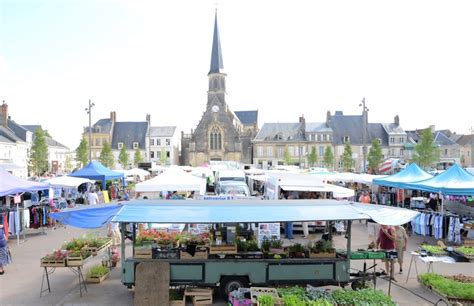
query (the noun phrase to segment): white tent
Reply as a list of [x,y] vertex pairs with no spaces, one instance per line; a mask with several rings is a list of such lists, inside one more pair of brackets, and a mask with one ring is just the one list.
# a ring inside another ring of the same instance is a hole
[[206,188],[206,180],[195,176],[188,173],[176,167],[172,167],[167,170],[161,174],[156,177],[141,183],[138,183],[135,187],[135,192],[151,192],[149,193],[164,191],[197,191],[201,194],[205,194]]
[[75,188],[84,183],[87,183],[94,184],[94,181],[86,178],[73,177],[69,176],[58,176],[44,181],[54,187]]
[[127,176],[135,175],[140,176],[149,176],[150,174],[150,172],[143,169],[137,168],[132,168],[134,169],[125,170],[123,171],[126,177]]

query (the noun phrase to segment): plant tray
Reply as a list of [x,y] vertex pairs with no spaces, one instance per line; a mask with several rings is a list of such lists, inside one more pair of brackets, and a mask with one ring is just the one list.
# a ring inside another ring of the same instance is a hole
[[104,275],[99,277],[97,276],[88,276],[86,277],[86,281],[89,283],[100,283],[110,276],[110,272],[109,272]]
[[386,253],[384,252],[367,252],[367,258],[370,259],[385,259],[386,257]]
[[195,256],[193,256],[187,252],[181,250],[180,253],[180,259],[189,260],[203,260],[208,259],[208,254],[207,250],[205,251],[196,251],[194,255]]
[[48,259],[42,258],[40,262],[40,267],[65,267],[66,265],[66,259],[57,260],[53,259]]
[[420,284],[436,294],[445,300],[455,302],[460,302],[463,306],[464,304],[468,305],[472,305],[474,301],[474,300],[468,300],[460,298],[452,297],[450,297],[439,291],[435,288],[435,287],[424,284],[419,276],[418,275],[417,279]]
[[318,253],[309,253],[309,258],[335,258],[336,256],[336,252],[322,252]]
[[366,252],[351,252],[350,255],[350,259],[367,259],[367,255],[368,256]]
[[233,244],[234,245],[211,245],[210,248],[209,254],[237,254],[237,245]]
[[84,262],[84,260],[82,256],[76,257],[68,256],[66,259],[67,266],[73,267],[82,266],[83,266]]
[[178,259],[180,258],[180,254],[179,249],[175,249],[159,250],[157,248],[153,248],[152,251],[152,258],[155,259]]
[[273,299],[277,299],[279,298],[277,290],[278,289],[266,287],[251,287],[250,289],[252,302],[255,303],[257,303],[258,297],[261,295],[269,295],[273,297],[275,298]]
[[85,251],[90,251],[92,254],[92,256],[95,256],[100,252],[111,246],[112,242],[112,240],[110,240],[106,242],[106,243],[99,247],[92,247],[86,246],[81,249]]

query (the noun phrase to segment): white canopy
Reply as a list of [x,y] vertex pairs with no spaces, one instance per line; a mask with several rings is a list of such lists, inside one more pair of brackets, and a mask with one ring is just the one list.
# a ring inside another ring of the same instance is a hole
[[378,223],[390,225],[399,225],[407,223],[417,216],[419,212],[401,208],[378,205],[360,204],[346,201],[326,200],[255,200],[215,201],[198,200],[188,201],[135,201],[127,202],[112,220],[120,222],[181,223],[227,223],[250,222],[281,222],[346,220],[357,220],[372,219]]
[[84,183],[87,183],[94,184],[94,181],[89,179],[85,178],[66,176],[58,176],[44,181],[54,187],[75,188]]
[[286,191],[297,191],[320,192],[332,192],[334,197],[339,198],[347,198],[355,196],[354,190],[342,187],[335,185],[325,183],[320,179],[310,175],[302,174],[275,172],[272,172],[267,174],[269,176],[278,179],[278,183],[281,188]]
[[150,174],[150,172],[143,169],[137,168],[132,168],[134,169],[124,170],[117,170],[115,171],[120,171],[124,172],[125,176],[137,175],[138,176],[149,176]]
[[136,184],[135,189],[136,192],[149,192],[172,191],[197,191],[201,194],[205,194],[206,188],[206,180],[195,176],[188,173],[182,170],[177,167],[172,167],[167,170],[161,174],[156,177],[141,183]]

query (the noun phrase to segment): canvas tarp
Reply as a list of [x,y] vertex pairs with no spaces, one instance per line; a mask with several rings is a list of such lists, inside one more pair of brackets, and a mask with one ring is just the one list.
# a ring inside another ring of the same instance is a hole
[[60,212],[50,214],[50,218],[51,217],[59,221],[63,224],[71,225],[72,226],[82,228],[101,228],[111,220],[120,210],[123,206],[114,204],[112,205],[95,205],[77,209],[67,209]]
[[[373,219],[380,224],[395,225],[405,224],[417,216],[419,212],[401,208],[378,205],[364,204],[359,204],[347,201],[325,200],[251,200],[217,201],[196,200],[184,201],[149,200],[145,201],[132,201],[120,206],[114,205],[108,207],[115,207],[116,211],[105,207],[100,212],[96,207],[88,209],[67,211],[51,214],[53,218],[70,225],[91,228],[94,224],[97,228],[105,224],[110,220],[119,222],[181,224],[190,223],[228,223],[251,222],[280,222],[346,220],[358,220]],[[99,211],[102,217],[97,216]]]
[[206,180],[202,178],[197,177],[182,170],[177,167],[172,167],[167,170],[156,177],[146,181],[136,184],[135,189],[136,192],[147,192],[176,191],[198,191],[201,195],[205,194],[206,188]]
[[15,176],[11,174],[7,171],[0,167],[0,196],[14,195],[15,194],[25,192],[30,192],[49,189],[49,183],[43,183],[26,180]]
[[457,195],[474,196],[474,176],[456,164],[440,174],[430,179],[403,185],[406,189],[423,190],[423,191],[439,193],[446,195]]
[[104,166],[99,162],[93,161],[87,165],[83,168],[77,171],[70,174],[70,176],[75,177],[87,178],[92,180],[101,181],[102,183],[102,189],[105,189],[106,183],[107,180],[120,179],[124,180],[124,174],[119,172],[112,171]]
[[407,167],[403,170],[397,173],[387,177],[383,178],[374,179],[373,182],[376,185],[378,185],[399,188],[405,188],[407,183],[413,183],[432,178],[433,176],[422,169],[416,164],[412,163]]

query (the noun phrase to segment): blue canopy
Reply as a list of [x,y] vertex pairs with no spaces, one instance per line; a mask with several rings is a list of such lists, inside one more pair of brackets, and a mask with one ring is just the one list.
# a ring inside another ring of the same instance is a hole
[[[52,217],[66,224],[83,227],[99,227],[106,223],[110,220],[116,222],[181,224],[186,223],[227,223],[250,222],[271,222],[347,220],[361,220],[372,219],[381,224],[394,225],[399,225],[407,223],[417,216],[418,212],[402,208],[379,205],[362,204],[345,201],[327,200],[240,200],[218,201],[198,200],[180,201],[158,200],[128,201],[121,206],[115,205],[117,211],[106,210],[102,211],[92,208],[88,210],[70,211],[51,214]],[[101,212],[101,217],[97,216]],[[80,222],[75,220],[80,218]]]
[[100,163],[101,162],[93,161],[87,165],[83,168],[75,172],[70,174],[69,176],[76,177],[87,178],[93,180],[100,180],[102,183],[102,189],[105,189],[106,183],[107,180],[122,179],[122,183],[124,180],[124,174],[120,172],[113,171],[107,168]]
[[103,226],[109,222],[120,210],[123,206],[114,204],[114,205],[105,205],[90,206],[86,208],[75,209],[67,210],[60,212],[50,214],[50,217],[54,218],[62,223],[81,228],[99,228]]
[[406,184],[406,188],[417,190],[424,190],[422,191],[441,193],[445,195],[467,195],[474,196],[474,176],[465,170],[460,167],[459,165],[455,164],[447,170],[440,174],[430,179],[412,183]]
[[42,183],[31,181],[26,180],[15,176],[11,174],[2,168],[0,166],[0,196],[14,195],[15,194],[25,192],[30,192],[48,189],[50,185],[49,183]]
[[373,184],[378,185],[399,188],[406,188],[406,184],[409,183],[419,182],[420,181],[429,179],[433,177],[432,175],[422,170],[417,164],[413,163],[407,167],[403,170],[395,174],[391,175],[387,177],[376,179],[373,180]]

